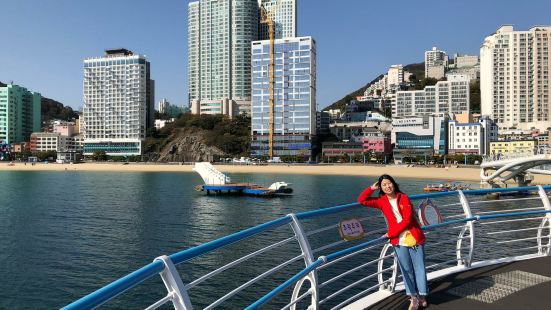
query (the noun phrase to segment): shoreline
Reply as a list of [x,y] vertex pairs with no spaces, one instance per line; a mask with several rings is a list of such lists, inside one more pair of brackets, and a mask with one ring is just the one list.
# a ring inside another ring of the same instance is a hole
[[[386,173],[395,177],[431,180],[462,181],[480,182],[480,169],[468,167],[463,168],[457,167],[440,168],[419,166],[413,167],[391,165],[387,166],[354,164],[327,164],[305,165],[293,164],[289,165],[281,164],[274,164],[270,165],[214,165],[217,169],[224,173],[249,173],[284,174],[332,175],[377,177]],[[171,164],[165,163],[132,163],[128,164],[118,163],[82,163],[76,164],[38,163],[34,165],[17,162],[11,166],[7,163],[0,163],[0,173],[7,171],[74,171],[119,172],[192,172],[193,165],[183,165],[176,163]],[[534,175],[534,184],[551,184],[551,175]]]

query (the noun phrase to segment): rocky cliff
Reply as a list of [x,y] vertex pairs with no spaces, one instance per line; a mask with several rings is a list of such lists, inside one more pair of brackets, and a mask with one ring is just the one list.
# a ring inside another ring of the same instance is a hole
[[205,135],[207,131],[197,128],[178,128],[173,131],[168,140],[168,142],[159,153],[150,153],[150,160],[170,162],[210,161],[216,160],[219,158],[228,157],[229,155],[216,147],[207,145]]

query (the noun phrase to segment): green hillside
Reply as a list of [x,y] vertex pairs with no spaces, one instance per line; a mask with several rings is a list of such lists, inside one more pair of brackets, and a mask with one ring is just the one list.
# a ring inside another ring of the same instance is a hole
[[[344,110],[345,106],[352,100],[353,100],[358,96],[362,96],[366,89],[371,85],[381,78],[382,78],[384,74],[381,74],[371,81],[362,87],[346,95],[342,98],[323,109],[325,111],[332,109],[337,109]],[[424,62],[418,63],[410,64],[404,66],[404,70],[412,73],[418,79],[424,79]]]

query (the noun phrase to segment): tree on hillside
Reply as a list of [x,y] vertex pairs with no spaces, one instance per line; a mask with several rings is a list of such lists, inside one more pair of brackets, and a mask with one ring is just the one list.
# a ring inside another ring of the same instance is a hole
[[470,107],[471,113],[481,113],[481,103],[480,84],[480,80],[476,79],[478,80],[472,80],[470,83],[469,91]]

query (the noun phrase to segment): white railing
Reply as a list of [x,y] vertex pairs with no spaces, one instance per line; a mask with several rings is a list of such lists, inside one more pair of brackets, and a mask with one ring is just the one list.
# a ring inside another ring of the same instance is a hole
[[[169,256],[159,257],[150,264],[65,307],[64,309],[86,309],[96,307],[159,273],[168,293],[146,309],[153,309],[170,302],[177,309],[229,307],[255,309],[268,303],[271,308],[292,309],[300,308],[319,309],[337,309],[360,304],[366,307],[404,288],[397,271],[396,259],[386,239],[380,236],[387,230],[382,226],[376,227],[376,223],[383,223],[381,218],[372,218],[377,211],[354,204],[345,205],[286,216]],[[545,256],[551,254],[551,205],[546,192],[551,186],[449,192],[414,195],[410,197],[413,202],[428,198],[436,201],[446,222],[425,227],[427,237],[426,256],[429,279],[468,269],[485,263]],[[357,218],[367,227],[374,227],[367,231],[367,240],[349,242],[341,241],[336,230],[338,220],[352,216]],[[478,198],[487,193],[499,192],[535,192],[540,196],[529,205],[530,200],[522,197],[489,202]],[[236,286],[222,283],[228,279],[244,279]],[[212,264],[215,252],[219,266],[203,270]],[[495,213],[495,206],[501,204],[501,211]],[[506,248],[488,245],[507,244]],[[239,258],[230,258],[238,252]],[[181,272],[188,281],[182,281]],[[178,271],[176,265],[185,268]],[[521,198],[522,204],[514,203]],[[225,286],[222,290],[213,288]],[[201,258],[206,260],[203,266]]]

